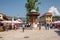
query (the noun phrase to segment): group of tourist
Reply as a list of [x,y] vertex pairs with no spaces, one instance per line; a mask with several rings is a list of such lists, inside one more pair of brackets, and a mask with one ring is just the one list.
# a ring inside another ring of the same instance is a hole
[[46,30],[53,29],[55,28],[55,25],[53,24],[45,23],[45,25],[44,25]]
[[39,23],[38,25],[39,29],[40,30],[42,26],[44,26],[46,30],[53,29],[56,27],[54,26],[56,25],[47,23],[43,24]]
[[45,29],[48,30],[49,30],[50,26],[47,22],[45,25]]

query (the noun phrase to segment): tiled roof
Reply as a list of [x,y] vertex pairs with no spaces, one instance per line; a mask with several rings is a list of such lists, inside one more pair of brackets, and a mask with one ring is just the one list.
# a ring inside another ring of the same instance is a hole
[[44,14],[40,17],[49,16],[51,15],[52,17],[52,13],[48,12]]

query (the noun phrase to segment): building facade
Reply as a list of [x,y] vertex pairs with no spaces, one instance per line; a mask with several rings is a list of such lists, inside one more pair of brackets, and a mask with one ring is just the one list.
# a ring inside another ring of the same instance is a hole
[[43,14],[40,18],[40,23],[44,24],[47,23],[51,24],[52,22],[52,13],[46,12],[48,13]]
[[1,13],[0,14],[0,21],[3,20],[8,20],[7,16],[5,14]]
[[53,16],[52,22],[53,20],[53,22],[56,21],[60,21],[60,16]]

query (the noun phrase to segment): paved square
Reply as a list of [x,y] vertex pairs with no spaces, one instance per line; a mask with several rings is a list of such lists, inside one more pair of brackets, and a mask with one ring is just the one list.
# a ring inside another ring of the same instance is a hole
[[40,30],[25,30],[25,32],[21,32],[23,31],[19,29],[17,30],[9,30],[8,32],[6,31],[4,32],[0,32],[0,40],[60,40],[60,35],[57,35],[59,34],[55,31],[59,31],[54,29],[46,30],[43,28]]

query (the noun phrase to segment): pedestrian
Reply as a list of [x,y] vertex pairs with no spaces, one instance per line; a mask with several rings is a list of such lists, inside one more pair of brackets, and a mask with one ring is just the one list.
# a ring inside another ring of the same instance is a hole
[[51,23],[50,25],[50,29],[54,28],[53,27]]
[[54,29],[55,28],[55,24],[52,24],[52,28]]
[[1,27],[3,28],[3,31],[5,31],[5,26]]
[[45,25],[45,29],[47,30],[47,22]]
[[47,22],[45,25],[45,29],[48,30],[49,30],[50,26]]
[[38,24],[39,30],[41,30],[41,24],[40,23]]
[[47,24],[47,30],[49,30],[50,26],[51,25]]
[[7,26],[6,29],[7,32],[9,30],[9,26]]
[[23,24],[22,27],[23,33],[25,29],[25,24]]

